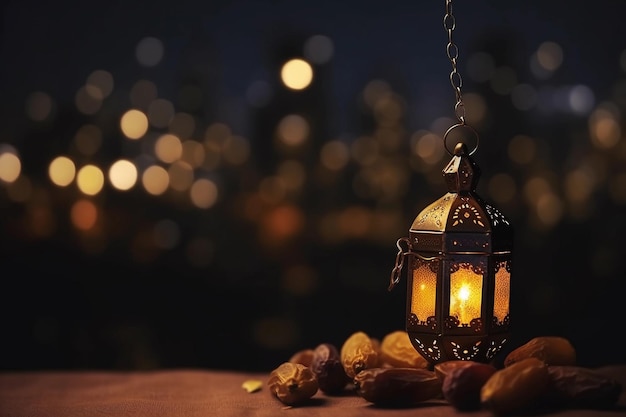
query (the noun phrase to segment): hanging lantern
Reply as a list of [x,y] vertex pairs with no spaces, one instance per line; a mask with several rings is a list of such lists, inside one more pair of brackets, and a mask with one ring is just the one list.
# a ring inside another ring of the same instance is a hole
[[[443,171],[448,192],[417,215],[409,231],[409,237],[398,239],[399,252],[391,277],[390,290],[398,283],[404,263],[407,262],[407,305],[406,328],[412,343],[419,353],[432,363],[450,360],[471,360],[488,363],[502,347],[508,338],[513,230],[511,224],[497,209],[483,201],[475,192],[480,171],[468,152],[465,144],[459,142],[454,149],[452,159]],[[451,127],[446,134],[457,127],[469,127],[461,124]]]
[[[501,350],[508,337],[513,239],[513,228],[507,219],[494,207],[486,203],[476,193],[480,170],[471,156],[478,148],[479,136],[466,122],[464,106],[461,93],[462,79],[457,69],[458,48],[451,38],[457,23],[452,11],[452,0],[446,0],[446,9],[443,25],[448,35],[446,52],[453,68],[449,78],[456,96],[455,115],[459,122],[448,129],[443,137],[443,144],[452,158],[443,171],[448,192],[417,215],[409,231],[409,236],[398,239],[398,254],[391,275],[390,290],[399,282],[404,262],[408,263],[407,282],[406,329],[412,344],[419,353],[432,363],[454,360],[470,360],[487,363]],[[472,150],[468,151],[465,139],[452,140],[452,134],[471,132],[475,140]]]
[[[513,230],[510,223],[497,209],[483,201],[475,192],[481,171],[470,156],[478,149],[479,138],[475,130],[466,123],[464,105],[461,92],[462,78],[457,70],[458,48],[452,39],[457,22],[452,12],[452,0],[445,0],[445,12],[443,24],[448,36],[446,52],[452,66],[449,78],[456,96],[455,115],[459,122],[450,127],[443,136],[443,145],[452,158],[443,171],[448,192],[419,213],[410,228],[408,237],[400,238],[397,243],[399,249],[391,277],[389,291],[398,283],[405,261],[408,265],[406,329],[412,343],[418,352],[433,364],[450,360],[468,360],[488,362],[500,351],[508,338]],[[474,137],[474,146],[469,153],[464,139],[452,140],[452,134],[471,132]],[[455,145],[452,151],[448,143]]]

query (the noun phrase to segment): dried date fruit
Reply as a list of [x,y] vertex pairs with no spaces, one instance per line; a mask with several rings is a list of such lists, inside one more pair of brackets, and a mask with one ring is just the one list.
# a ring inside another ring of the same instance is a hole
[[570,341],[565,338],[556,336],[543,336],[533,338],[525,344],[513,350],[505,357],[504,364],[505,368],[521,360],[533,357],[541,360],[548,365],[560,365],[571,366],[576,364],[576,352]]
[[271,372],[267,384],[271,393],[275,396],[283,403],[287,405],[297,405],[303,403],[317,393],[318,389],[318,381],[311,369],[301,364],[289,362],[285,362]]
[[481,405],[486,409],[498,414],[507,414],[530,408],[546,389],[549,383],[548,366],[538,358],[527,358],[495,372],[481,388]]
[[313,349],[304,349],[297,352],[292,355],[288,362],[297,363],[301,364],[308,367],[311,365],[314,354]]
[[381,342],[380,353],[382,362],[394,367],[427,368],[429,364],[427,360],[414,348],[406,331],[398,330],[390,333],[385,336]]
[[481,390],[483,386],[487,381],[497,370],[493,365],[474,362],[462,367],[458,367],[447,374],[443,382],[442,387],[443,397],[454,407],[458,410],[463,411],[478,410],[481,406]]
[[441,393],[441,382],[433,371],[420,368],[371,368],[359,372],[354,378],[356,393],[367,401],[377,404],[394,405],[404,405],[422,402],[438,397]]
[[549,366],[548,371],[550,378],[549,388],[546,393],[544,399],[547,405],[552,406],[576,408],[584,408],[599,409],[612,407],[618,400],[622,390],[621,384],[617,381],[591,369],[577,366]]
[[434,364],[434,370],[435,374],[439,377],[442,382],[444,381],[446,376],[456,369],[462,368],[476,364],[480,362],[465,360],[450,360]]
[[377,367],[379,363],[379,356],[376,344],[365,332],[359,331],[349,336],[344,342],[340,351],[340,355],[342,364],[346,373],[350,379],[354,378],[357,374],[363,370]]
[[322,343],[315,348],[313,357],[310,368],[315,374],[317,378],[320,390],[327,394],[338,394],[345,388],[350,379],[345,372],[338,349],[332,344],[328,343]]

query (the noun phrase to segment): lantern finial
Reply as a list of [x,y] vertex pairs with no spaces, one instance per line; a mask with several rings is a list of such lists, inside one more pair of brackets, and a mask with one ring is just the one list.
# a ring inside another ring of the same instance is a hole
[[474,192],[480,176],[481,172],[478,166],[467,152],[467,148],[464,143],[460,142],[455,146],[454,155],[443,171],[445,179],[449,192],[459,193],[460,192]]

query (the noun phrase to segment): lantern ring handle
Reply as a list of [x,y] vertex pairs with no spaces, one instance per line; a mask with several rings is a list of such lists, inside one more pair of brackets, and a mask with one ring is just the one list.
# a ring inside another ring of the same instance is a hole
[[443,138],[444,146],[449,155],[454,156],[454,148],[456,144],[450,149],[449,142],[449,137],[450,133],[456,129],[465,128],[469,130],[471,134],[475,137],[475,142],[472,149],[468,153],[470,156],[474,154],[478,148],[479,144],[479,136],[476,130],[466,123],[462,122],[463,123],[458,123],[451,126],[444,134]]

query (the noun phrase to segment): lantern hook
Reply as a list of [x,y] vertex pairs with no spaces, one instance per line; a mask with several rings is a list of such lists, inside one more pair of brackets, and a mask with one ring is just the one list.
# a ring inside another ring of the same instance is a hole
[[[411,243],[408,237],[404,237],[397,240],[396,245],[398,250],[394,267],[392,270],[390,278],[390,283],[388,289],[390,291],[397,285],[400,279],[402,270],[404,265],[405,256],[411,252]],[[406,244],[407,248],[406,250],[402,247],[402,243]]]

